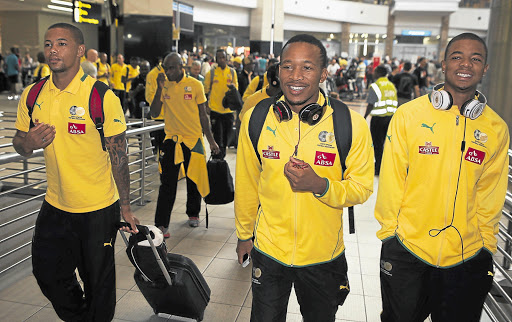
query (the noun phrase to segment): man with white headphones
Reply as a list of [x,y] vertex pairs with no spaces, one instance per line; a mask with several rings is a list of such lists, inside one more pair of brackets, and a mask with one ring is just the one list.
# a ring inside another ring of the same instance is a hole
[[235,218],[238,241],[236,249],[240,265],[244,263],[244,257],[249,256],[252,260],[252,322],[285,322],[290,293],[293,285],[304,322],[334,321],[338,306],[342,305],[350,290],[343,238],[342,208],[365,202],[372,192],[374,172],[373,165],[373,150],[370,132],[363,118],[357,112],[349,111],[352,124],[352,144],[346,158],[346,168],[344,172],[337,149],[333,123],[334,103],[319,90],[319,83],[327,78],[327,60],[326,49],[320,41],[311,35],[299,34],[289,39],[282,50],[279,77],[282,94],[275,96],[275,102],[264,111],[264,121],[257,145],[258,158],[250,136],[249,124],[257,107],[248,110],[242,121],[237,155],[235,203]]
[[383,306],[381,321],[424,321],[430,314],[432,321],[480,321],[484,300],[491,287],[494,273],[492,255],[496,252],[498,227],[507,188],[509,133],[506,123],[488,106],[484,95],[475,89],[488,69],[486,43],[473,33],[463,33],[453,38],[448,44],[442,66],[446,81],[436,86],[433,93],[422,96],[399,107],[389,126],[384,151],[375,214],[382,227],[376,236],[383,241],[380,261],[381,291]]

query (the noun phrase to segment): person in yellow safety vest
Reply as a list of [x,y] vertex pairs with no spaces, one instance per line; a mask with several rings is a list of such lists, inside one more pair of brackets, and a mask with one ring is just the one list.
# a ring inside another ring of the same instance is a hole
[[365,119],[370,113],[372,117],[370,125],[370,129],[374,146],[375,154],[375,175],[379,175],[380,167],[382,158],[384,143],[388,127],[392,117],[396,110],[398,105],[397,98],[397,92],[393,83],[386,77],[387,71],[383,65],[376,67],[373,75],[376,82],[371,84],[367,99],[367,110],[365,114]]
[[382,305],[381,322],[423,321],[430,315],[432,321],[480,321],[484,303],[493,284],[493,256],[497,251],[499,226],[504,202],[507,194],[509,161],[508,153],[510,138],[507,123],[489,106],[483,94],[477,91],[477,87],[488,70],[486,42],[475,34],[465,33],[456,36],[448,43],[442,63],[442,71],[445,75],[445,83],[437,85],[431,94],[422,96],[399,107],[392,119],[388,130],[382,163],[382,171],[375,208],[375,217],[381,226],[376,235],[382,242],[380,260],[380,276]]

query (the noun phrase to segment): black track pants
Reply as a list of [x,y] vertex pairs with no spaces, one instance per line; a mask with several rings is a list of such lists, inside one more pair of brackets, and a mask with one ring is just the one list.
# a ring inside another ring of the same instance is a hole
[[[44,201],[36,222],[32,248],[32,256],[33,272],[43,293],[51,302],[58,316],[64,321],[111,321],[114,315],[116,299],[115,278],[114,247],[117,232],[116,225],[120,219],[120,207],[118,202],[100,210],[87,213],[71,213],[60,210]],[[78,281],[75,272],[77,268],[84,285],[83,291]]]
[[253,262],[252,283],[252,292],[253,296],[251,316],[251,322],[285,322],[289,297],[293,284],[304,322],[334,322],[338,306],[343,304],[349,292],[349,286],[347,274],[347,263],[344,253],[337,258],[330,262],[311,266],[298,268],[285,266],[253,249],[251,253]]
[[383,304],[383,311],[381,315],[381,322],[423,322],[430,314],[433,322],[479,322],[485,298],[491,287],[494,273],[492,261],[492,256],[487,250],[483,249],[473,257],[467,260],[462,264],[449,268],[437,268],[429,265],[420,260],[403,247],[395,237],[383,243],[381,253],[381,293]]

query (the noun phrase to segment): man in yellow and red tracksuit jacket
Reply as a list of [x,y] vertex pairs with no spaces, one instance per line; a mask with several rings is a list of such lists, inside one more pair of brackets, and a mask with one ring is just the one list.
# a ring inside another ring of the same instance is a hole
[[[290,120],[281,120],[270,110],[266,116],[258,142],[257,149],[261,157],[261,164],[257,157],[248,133],[248,126],[254,109],[249,109],[242,121],[237,157],[235,195],[235,215],[238,240],[237,251],[239,263],[242,263],[244,255],[250,253],[253,262],[252,287],[253,295],[251,321],[285,321],[288,298],[293,283],[304,321],[334,321],[338,306],[343,304],[349,290],[343,233],[342,208],[365,202],[372,193],[374,172],[371,135],[365,121],[358,113],[351,111],[352,125],[352,145],[346,159],[347,168],[342,177],[342,169],[334,135],[333,110],[329,102],[319,90],[319,83],[327,77],[327,60],[324,46],[315,38],[308,35],[298,35],[291,38],[283,49],[279,75],[284,95],[279,100],[279,104],[291,105]],[[304,108],[315,103],[323,108],[323,113],[315,124],[300,120],[297,111],[304,112]]]
[[[383,304],[382,322],[423,321],[430,315],[433,321],[479,321],[485,298],[492,284],[493,274],[492,254],[496,252],[498,227],[507,188],[509,133],[506,123],[488,106],[482,94],[475,91],[488,66],[485,62],[488,53],[485,44],[477,35],[466,33],[454,38],[448,45],[442,67],[447,82],[430,95],[425,95],[398,108],[389,126],[381,169],[375,215],[382,227],[376,236],[383,241],[381,253],[381,288]],[[436,99],[442,92],[447,104],[441,107]],[[471,116],[470,110],[478,112]]]

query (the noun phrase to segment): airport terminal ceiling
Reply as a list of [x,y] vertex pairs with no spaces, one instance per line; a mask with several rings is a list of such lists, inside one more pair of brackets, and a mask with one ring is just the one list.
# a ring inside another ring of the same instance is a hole
[[[284,21],[275,21],[284,25],[282,39],[285,41],[298,32],[307,32],[316,34],[333,53],[347,52],[351,55],[358,55],[368,52],[362,44],[366,42],[374,49],[384,51],[386,26],[375,26],[358,23],[350,23],[350,48],[341,48],[342,36],[341,25],[345,22],[305,17],[314,13],[302,13],[303,16],[294,16],[286,13],[291,9],[284,7]],[[181,38],[178,42],[178,48],[191,50],[197,47],[209,52],[222,47],[249,47],[253,40],[260,41],[269,41],[261,38],[251,39],[254,22],[249,19],[247,25],[227,26],[219,25],[203,21],[197,21],[194,13],[194,32],[182,32]],[[417,13],[397,12],[393,39],[395,39],[394,45],[407,44],[431,46],[437,46],[441,23],[437,18],[425,18],[428,14],[424,13],[422,18],[415,18]],[[47,7],[53,0],[0,0],[0,11],[28,11],[52,13],[58,15],[56,11],[51,12]],[[233,15],[242,8],[246,11],[243,15],[249,15],[254,10],[241,3],[236,5],[238,9],[234,10],[235,5],[226,5],[226,1],[216,0],[188,0],[195,5],[194,12],[200,16],[204,16],[203,11],[216,7],[217,13],[225,13]],[[461,31],[461,20],[467,16],[465,27],[470,23],[473,27],[472,18],[484,25],[487,20],[484,14],[483,21],[478,21],[480,14],[474,17],[467,13],[461,14],[456,12],[450,16],[450,28],[448,38]],[[468,8],[488,8],[492,0],[451,0],[461,7]],[[360,0],[346,1],[325,0],[325,3],[352,2],[357,2],[366,7],[382,8],[387,6],[390,1],[382,0]],[[409,37],[402,34],[404,29],[431,31],[431,36],[419,37]],[[125,46],[135,42],[136,38],[127,39],[128,32],[124,32]],[[487,30],[470,30],[485,38]],[[132,31],[138,27],[125,25],[124,29]],[[4,42],[2,50],[12,45]],[[103,3],[103,0],[89,0],[92,2]],[[411,0],[397,0],[397,2],[411,2]],[[134,0],[117,0],[121,3]],[[334,23],[337,30],[330,30]],[[328,26],[328,29],[321,29],[321,25]],[[292,3],[286,0],[275,0],[287,3]],[[417,3],[429,3],[429,1],[417,1]],[[157,20],[160,18],[148,16],[148,18]],[[294,29],[298,24],[302,30]],[[412,26],[411,22],[416,22],[416,26]],[[187,4],[187,0],[179,1]],[[136,32],[129,32],[133,36]],[[311,27],[308,22],[314,23]],[[308,3],[303,1],[297,1],[301,3]],[[176,46],[174,40],[172,45]],[[125,20],[129,16],[125,15]],[[410,52],[409,48],[406,52]]]

